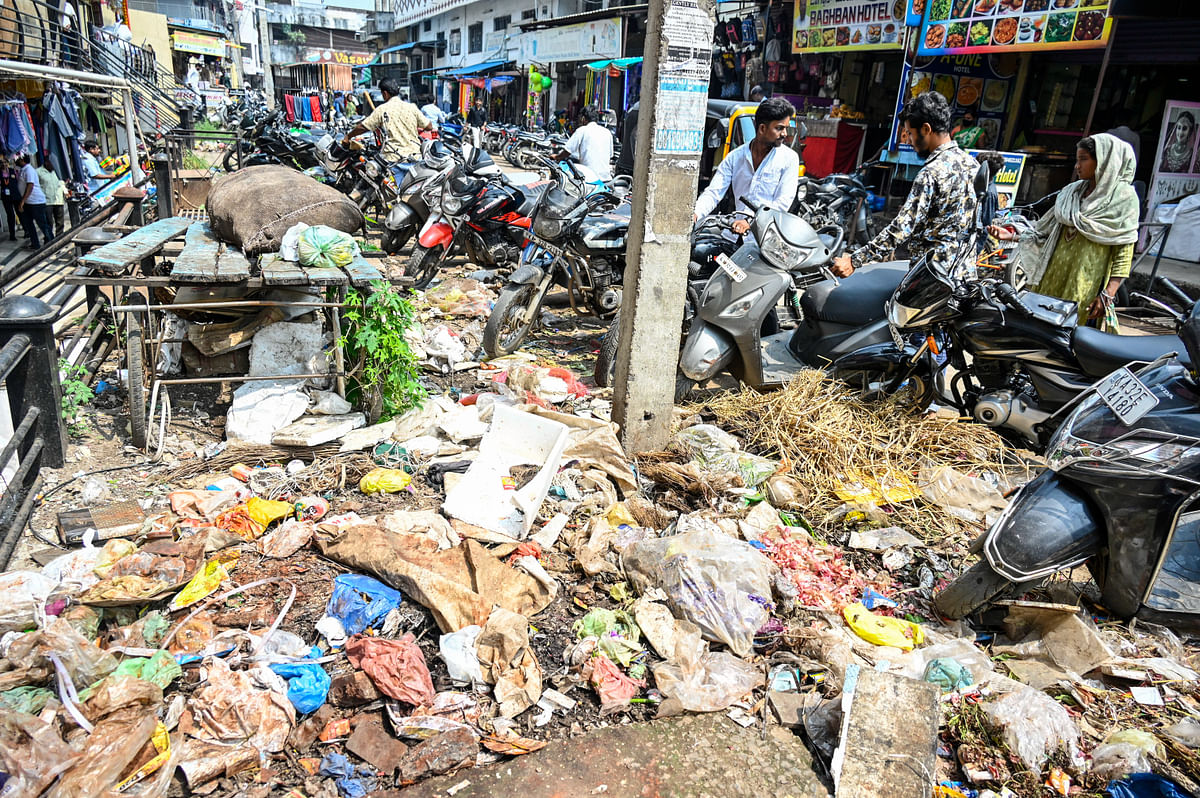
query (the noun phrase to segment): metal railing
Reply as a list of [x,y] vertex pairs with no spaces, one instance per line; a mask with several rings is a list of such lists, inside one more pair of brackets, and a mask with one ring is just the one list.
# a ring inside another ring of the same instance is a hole
[[60,468],[65,462],[67,439],[61,416],[61,399],[56,344],[53,327],[58,310],[33,297],[8,296],[0,300],[0,379],[4,382],[14,431],[0,451],[3,491],[0,497],[0,568],[6,567],[29,519],[42,486],[42,468]]

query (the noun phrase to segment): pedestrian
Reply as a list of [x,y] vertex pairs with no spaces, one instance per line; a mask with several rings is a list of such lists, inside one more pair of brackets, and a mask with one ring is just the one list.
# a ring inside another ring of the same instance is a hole
[[100,147],[96,140],[90,138],[85,141],[81,157],[89,193],[94,194],[101,186],[100,179],[111,179],[113,175],[104,171],[99,165]]
[[926,256],[947,272],[960,252],[960,242],[967,240],[976,223],[977,203],[973,183],[979,164],[950,137],[950,106],[942,94],[930,91],[920,94],[905,105],[899,117],[909,141],[925,164],[914,180],[908,196],[896,217],[869,242],[848,255],[836,257],[831,270],[836,277],[847,277],[863,264],[888,260],[899,246],[904,245],[913,261]]
[[612,180],[613,134],[597,122],[600,117],[599,111],[594,107],[588,106],[581,110],[580,118],[583,123],[572,135],[566,145],[566,153],[573,159],[594,172],[597,178],[603,181]]
[[46,197],[47,212],[49,215],[55,236],[60,235],[65,228],[65,186],[54,171],[51,165],[43,162],[36,171],[42,190]]
[[616,163],[615,170],[616,174],[632,176],[635,164],[638,119],[640,106],[640,101],[633,104],[626,113],[623,126],[623,133],[621,141],[621,150]]
[[17,210],[22,216],[22,221],[29,238],[29,249],[38,249],[41,245],[38,235],[38,230],[42,232],[48,242],[53,236],[46,208],[46,197],[41,188],[37,174],[28,154],[18,156],[20,201]]
[[419,131],[432,129],[432,122],[422,114],[419,107],[401,98],[399,84],[395,79],[387,78],[380,82],[381,93],[385,101],[377,107],[351,130],[343,139],[343,144],[349,147],[350,140],[363,133],[383,128],[386,138],[382,154],[391,162],[420,154],[420,142]]
[[19,180],[18,171],[6,158],[0,161],[0,197],[4,208],[10,241],[17,241],[17,209],[20,201]]
[[759,85],[754,85],[751,89],[749,95],[749,102],[760,103],[765,97],[765,90]]
[[472,108],[468,113],[466,122],[470,126],[473,139],[473,145],[477,148],[481,146],[483,129],[487,121],[487,116],[482,99],[477,97]]
[[1019,239],[1022,265],[1029,282],[1037,292],[1079,303],[1079,323],[1107,316],[1121,283],[1130,274],[1134,244],[1138,234],[1139,203],[1132,182],[1136,168],[1132,146],[1110,134],[1098,134],[1078,141],[1076,156],[1077,179],[1059,192],[1053,211],[1042,216],[1033,229],[1018,237],[1013,231],[997,226],[989,227],[989,233],[1002,240]]
[[423,103],[420,109],[423,115],[430,120],[435,131],[446,121],[447,117],[446,113],[435,103],[433,95],[426,95],[423,100]]

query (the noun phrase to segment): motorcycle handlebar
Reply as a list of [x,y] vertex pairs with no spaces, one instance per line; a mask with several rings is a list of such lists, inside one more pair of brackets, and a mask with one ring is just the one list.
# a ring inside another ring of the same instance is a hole
[[1032,312],[1022,304],[1015,289],[1009,283],[1001,283],[995,287],[995,294],[1001,301],[1006,306],[1023,316],[1031,316]]
[[1185,310],[1189,309],[1196,302],[1167,278],[1159,277],[1158,281],[1164,286],[1166,291],[1173,299],[1182,304]]

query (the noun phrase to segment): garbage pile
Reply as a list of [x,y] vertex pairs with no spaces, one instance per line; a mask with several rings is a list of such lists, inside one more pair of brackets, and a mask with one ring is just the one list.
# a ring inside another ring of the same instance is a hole
[[[966,566],[966,543],[1037,467],[987,430],[951,418],[872,415],[815,373],[770,397],[733,392],[681,411],[669,450],[628,457],[607,417],[608,405],[568,369],[518,356],[478,365],[460,327],[439,329],[427,311],[421,338],[430,367],[474,378],[475,393],[453,388],[399,417],[286,446],[231,444],[172,471],[132,527],[90,527],[77,546],[43,566],[0,575],[0,723],[5,795],[164,795],[178,781],[193,795],[286,785],[298,794],[355,796],[524,755],[606,724],[718,711],[740,726],[783,725],[804,737],[842,795],[882,780],[901,794],[956,796],[1063,795],[1186,795],[1200,779],[1197,652],[1167,629],[1116,624],[1089,607],[1068,581],[1003,607],[985,628],[939,621],[928,602],[934,590]],[[450,310],[485,301],[481,285],[446,281],[440,298]]]

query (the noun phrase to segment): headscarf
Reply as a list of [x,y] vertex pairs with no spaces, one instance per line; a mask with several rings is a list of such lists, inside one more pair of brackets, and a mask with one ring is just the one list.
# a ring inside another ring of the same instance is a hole
[[1036,285],[1045,273],[1064,226],[1075,228],[1085,238],[1098,244],[1112,246],[1134,243],[1137,239],[1138,229],[1139,202],[1132,185],[1136,164],[1132,148],[1128,143],[1108,134],[1094,134],[1097,165],[1094,190],[1084,197],[1089,184],[1085,179],[1068,184],[1059,194],[1053,212],[1045,215],[1039,220],[1032,234],[1022,240],[1023,259],[1030,284]]

